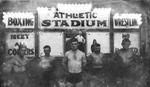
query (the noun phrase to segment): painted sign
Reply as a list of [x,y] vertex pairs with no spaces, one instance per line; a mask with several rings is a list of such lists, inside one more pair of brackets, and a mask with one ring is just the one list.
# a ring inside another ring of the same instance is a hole
[[93,52],[91,50],[91,46],[93,43],[94,38],[97,42],[98,43],[101,45],[101,52],[104,53],[110,53],[110,38],[109,40],[110,36],[109,32],[88,32],[86,33],[87,39],[87,55],[88,55]]
[[141,26],[142,20],[141,16],[143,15],[139,14],[115,14],[113,18],[113,25],[115,29],[121,29],[128,28],[132,28],[139,29],[140,24]]
[[140,47],[140,43],[139,40],[140,42],[139,37],[140,39],[139,34],[138,32],[131,33],[133,32],[127,33],[129,32],[116,32],[118,33],[114,33],[114,52],[118,51],[117,50],[122,48],[122,44],[121,46],[122,41],[124,38],[128,38],[131,42],[130,48],[131,48],[135,51],[137,52],[134,52],[138,54],[140,50],[139,51]]
[[64,47],[63,49],[64,45],[63,42],[64,44],[63,35],[64,37],[63,32],[39,32],[39,47],[40,45],[39,49],[40,47],[39,54],[40,52],[39,56],[43,56],[44,55],[44,51],[43,48],[45,45],[49,45],[51,48],[51,53],[50,54],[54,56],[63,56],[64,52]]
[[5,27],[8,28],[34,28],[35,24],[35,18],[33,13],[10,13],[12,12],[5,13],[4,11],[3,16],[3,22],[5,23]]
[[34,40],[35,36],[34,33],[23,33],[19,32],[15,33],[14,32],[10,32],[6,34],[6,56],[12,56],[17,55],[17,51],[20,44],[25,44],[27,46],[27,50],[26,54],[28,57],[32,57],[35,56],[35,42],[34,44],[35,40],[34,42],[35,38]]
[[[68,29],[77,29],[82,28],[86,29],[91,28],[89,29],[95,28],[93,29],[98,28],[109,28],[110,24],[110,10],[112,9],[103,9],[105,8],[99,9],[94,9],[91,11],[87,12],[83,11],[70,12],[66,10],[66,11],[57,10],[54,8],[38,8],[39,27],[39,28],[44,29],[42,28],[57,29],[61,28]],[[69,7],[68,9],[70,9]],[[80,10],[79,8],[78,10]]]

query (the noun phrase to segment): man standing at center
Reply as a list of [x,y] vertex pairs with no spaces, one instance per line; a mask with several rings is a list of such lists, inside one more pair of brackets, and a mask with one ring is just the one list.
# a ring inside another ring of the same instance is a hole
[[69,73],[69,75],[66,80],[67,82],[67,87],[83,87],[82,76],[83,66],[84,68],[86,64],[86,60],[85,53],[84,53],[78,49],[78,44],[79,46],[77,39],[73,38],[71,41],[71,50],[66,52],[64,57],[62,61],[62,63],[65,68]]
[[46,45],[42,48],[44,49],[44,53],[45,55],[41,57],[40,65],[43,69],[43,74],[44,74],[42,78],[41,85],[45,87],[52,87],[52,80],[56,79],[53,77],[54,63],[55,57],[54,57],[50,55],[51,49],[52,48],[48,45]]

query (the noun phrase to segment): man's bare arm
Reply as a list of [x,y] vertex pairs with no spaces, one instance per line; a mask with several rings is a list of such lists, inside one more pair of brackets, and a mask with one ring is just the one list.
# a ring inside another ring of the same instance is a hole
[[2,75],[3,75],[2,79],[5,81],[6,85],[10,80],[12,72],[14,60],[13,58],[10,59],[4,62],[2,66],[3,70]]
[[82,59],[83,67],[85,67],[87,63],[86,56],[84,54]]
[[13,67],[14,62],[15,62],[13,58],[12,58],[7,61],[3,63],[3,68],[4,72],[8,72],[7,73],[11,72],[11,71]]
[[62,64],[66,70],[68,69],[67,64],[68,60],[66,56],[62,59]]

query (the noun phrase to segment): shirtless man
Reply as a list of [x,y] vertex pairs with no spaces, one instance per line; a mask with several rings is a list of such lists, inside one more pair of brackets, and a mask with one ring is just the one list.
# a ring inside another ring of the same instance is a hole
[[92,72],[90,72],[94,75],[96,75],[100,73],[101,71],[102,73],[103,63],[103,59],[104,55],[105,54],[101,53],[100,48],[101,50],[100,44],[96,43],[94,46],[94,51],[89,55],[88,60],[88,65],[91,66],[90,69]]
[[4,63],[4,72],[10,73],[11,77],[12,78],[8,77],[9,79],[8,78],[9,82],[8,80],[10,86],[13,87],[27,87],[27,75],[26,71],[27,67],[26,67],[28,60],[24,55],[25,55],[25,52],[27,48],[24,44],[21,44],[20,46],[19,44],[18,55],[15,56],[9,60]]
[[130,40],[125,38],[126,39],[123,39],[121,44],[123,48],[117,51],[116,52],[114,57],[115,59],[120,58],[122,58],[120,60],[124,63],[122,64],[126,66],[130,65],[133,59],[132,57],[136,54],[135,53],[131,48],[128,47],[131,45],[131,41]]
[[79,46],[77,39],[73,38],[71,41],[71,50],[66,52],[64,57],[62,61],[62,63],[64,67],[69,73],[69,75],[66,80],[67,82],[67,87],[83,87],[82,77],[82,73],[81,75],[83,68],[84,66],[85,68],[86,63],[86,59],[85,55],[82,51],[78,50],[78,44]]
[[55,58],[56,57],[54,57],[50,55],[51,49],[52,48],[48,45],[47,45],[43,47],[45,55],[41,57],[40,65],[43,69],[43,73],[44,71],[43,76],[41,81],[41,85],[45,87],[51,87],[51,83],[54,78],[52,77],[53,73],[53,66]]

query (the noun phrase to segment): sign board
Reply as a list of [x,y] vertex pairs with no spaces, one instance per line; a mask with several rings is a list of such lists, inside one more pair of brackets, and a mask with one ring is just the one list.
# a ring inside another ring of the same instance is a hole
[[94,39],[96,39],[97,43],[99,43],[101,46],[101,52],[104,53],[110,53],[110,33],[108,32],[88,32],[86,33],[87,39],[87,54],[88,56],[91,52],[91,46],[93,42]]
[[142,22],[142,17],[141,19],[142,14],[115,14],[113,17],[113,23],[114,29],[123,29],[128,28],[126,29],[132,28],[139,29],[139,25],[140,26]]
[[[87,11],[89,12],[82,10],[81,12],[79,7],[78,11],[79,9],[79,11],[74,12],[70,12],[70,10],[67,11],[67,9],[71,9],[69,7],[64,11],[63,9],[62,11],[58,9],[57,11],[56,8],[38,8],[37,10],[38,12],[39,28],[43,29],[47,28],[45,29],[58,29],[62,28],[67,29],[80,29],[78,28],[83,29],[81,28],[86,29],[88,29],[103,28],[101,29],[105,28],[109,28],[110,26],[110,13],[111,9],[109,8],[101,8],[103,9],[98,8],[91,10],[93,11]],[[74,10],[73,8],[72,10]]]
[[17,13],[9,12],[5,13],[4,11],[3,16],[3,22],[5,23],[5,27],[8,28],[34,28],[35,24],[35,18],[33,13],[23,13],[19,12]]
[[129,39],[131,42],[130,48],[132,48],[136,50],[137,48],[138,52],[136,53],[139,53],[140,49],[139,51],[140,47],[140,37],[138,32],[132,32],[134,33],[130,32],[116,32],[118,33],[114,33],[114,52],[117,52],[115,51],[122,48],[121,42],[122,43],[123,38],[127,36],[128,38],[129,36]]
[[27,33],[15,32],[17,33],[12,32],[8,32],[6,35],[6,56],[12,56],[17,55],[17,50],[19,45],[21,44],[25,44],[27,46],[27,50],[26,55],[28,57],[34,57],[35,55],[35,37],[34,33],[29,32]]
[[63,32],[39,32],[39,47],[40,45],[39,49],[40,47],[39,51],[40,55],[38,56],[43,56],[44,55],[43,48],[45,45],[49,45],[51,48],[51,53],[50,54],[54,56],[63,56],[64,52],[64,47],[63,49],[64,45],[63,42],[64,44],[63,36],[64,36]]

